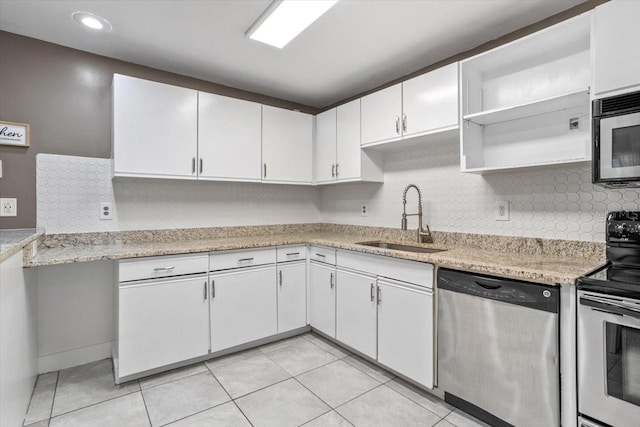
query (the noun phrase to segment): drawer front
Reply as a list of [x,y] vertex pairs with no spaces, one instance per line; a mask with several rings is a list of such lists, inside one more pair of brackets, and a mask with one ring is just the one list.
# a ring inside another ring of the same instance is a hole
[[356,252],[339,250],[337,254],[337,262],[338,266],[379,276],[410,283],[429,288],[433,288],[433,265],[421,262],[398,259],[377,255],[362,254]]
[[332,248],[325,247],[319,246],[311,246],[309,249],[309,256],[310,260],[313,260],[333,265],[337,264],[336,263],[336,250]]
[[306,260],[307,252],[306,245],[298,245],[294,246],[286,246],[277,248],[277,261],[278,263],[290,261],[302,260]]
[[212,253],[210,256],[210,271],[215,271],[236,268],[272,264],[276,263],[276,247],[262,249],[233,251],[220,253]]
[[125,259],[119,261],[119,282],[123,282],[183,275],[189,274],[204,273],[208,271],[208,254],[190,254],[188,255],[177,255],[139,258],[133,259]]

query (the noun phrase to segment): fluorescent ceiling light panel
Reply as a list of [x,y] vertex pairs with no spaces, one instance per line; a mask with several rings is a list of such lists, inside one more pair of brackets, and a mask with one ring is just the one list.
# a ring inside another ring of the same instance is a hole
[[332,7],[339,0],[281,0],[279,1],[274,1],[246,33],[249,38],[280,48],[285,46],[305,29]]

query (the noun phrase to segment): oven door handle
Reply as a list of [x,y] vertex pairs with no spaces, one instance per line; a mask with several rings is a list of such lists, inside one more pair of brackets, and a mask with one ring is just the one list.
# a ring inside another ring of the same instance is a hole
[[592,299],[588,297],[582,296],[580,299],[580,304],[615,314],[632,317],[640,320],[640,312],[623,306],[614,302],[615,301],[601,302],[601,301]]

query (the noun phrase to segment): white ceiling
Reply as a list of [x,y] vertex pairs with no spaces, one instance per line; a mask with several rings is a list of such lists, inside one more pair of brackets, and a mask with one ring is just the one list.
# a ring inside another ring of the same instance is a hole
[[[271,0],[95,1],[17,0],[0,0],[0,29],[94,53],[317,107],[323,107],[378,86],[581,3],[584,0],[342,0],[282,50],[245,38],[245,32],[267,7]],[[111,33],[93,33],[82,28],[71,19],[71,13],[79,10],[91,12],[108,19],[114,27]]]

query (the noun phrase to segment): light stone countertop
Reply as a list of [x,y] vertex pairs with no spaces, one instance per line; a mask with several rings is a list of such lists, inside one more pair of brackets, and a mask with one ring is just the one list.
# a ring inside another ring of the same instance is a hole
[[333,226],[321,231],[323,227],[299,227],[290,231],[279,227],[276,233],[238,236],[209,236],[205,238],[194,238],[193,232],[184,240],[164,240],[160,238],[152,240],[138,241],[131,239],[112,240],[91,242],[80,239],[42,244],[34,258],[25,249],[25,266],[40,266],[111,259],[120,259],[177,254],[234,250],[307,243],[409,260],[431,263],[441,267],[463,270],[553,285],[574,283],[575,279],[604,264],[603,250],[600,255],[600,244],[584,242],[556,241],[558,247],[543,253],[535,253],[538,246],[552,246],[542,239],[520,238],[509,238],[501,236],[463,235],[459,236],[480,236],[485,240],[481,248],[456,244],[446,233],[434,233],[435,244],[425,244],[420,246],[438,248],[447,251],[427,254],[385,249],[360,245],[356,242],[379,240],[416,245],[408,240],[409,235],[389,234],[388,229],[370,228],[376,232],[366,233],[349,226]]
[[0,230],[0,262],[23,249],[27,245],[36,239],[44,233],[43,230],[40,230],[33,228],[27,229],[10,229]]

